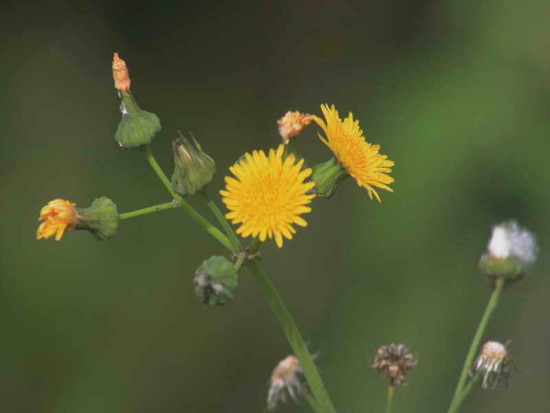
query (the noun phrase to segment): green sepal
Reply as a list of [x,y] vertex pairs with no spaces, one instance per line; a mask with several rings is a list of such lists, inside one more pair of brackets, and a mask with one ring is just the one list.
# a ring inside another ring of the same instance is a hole
[[203,151],[200,145],[194,137],[191,137],[192,143],[182,135],[172,142],[173,148],[175,168],[171,180],[172,187],[180,196],[193,195],[202,189],[211,182],[216,171],[215,162],[210,156]]
[[481,270],[488,278],[493,279],[501,277],[505,279],[507,282],[514,281],[518,281],[524,277],[525,273],[523,263],[517,258],[512,256],[504,258],[491,256],[489,253],[482,256],[479,265]]
[[348,176],[347,172],[342,167],[336,160],[335,158],[331,158],[330,160],[323,163],[318,164],[313,167],[312,181],[315,181],[315,188],[318,196],[324,198],[329,198],[334,195],[341,181]]
[[94,200],[89,208],[77,209],[79,216],[78,222],[75,229],[81,229],[90,231],[95,237],[101,240],[106,240],[115,236],[118,232],[119,218],[116,205],[113,201],[106,197],[101,197]]
[[201,302],[210,306],[219,305],[223,305],[231,300],[238,286],[238,274],[232,262],[223,256],[213,256],[203,262],[200,267],[196,270],[193,282],[195,285],[195,293]]
[[145,111],[140,109],[137,103],[132,95],[123,95],[122,100],[121,107],[123,115],[115,134],[115,139],[122,148],[127,149],[142,149],[148,146],[160,131],[161,127],[160,119],[153,113]]

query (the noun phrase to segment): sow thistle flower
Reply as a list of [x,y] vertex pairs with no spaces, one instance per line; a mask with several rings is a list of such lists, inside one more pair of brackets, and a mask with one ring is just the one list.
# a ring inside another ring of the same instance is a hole
[[274,239],[278,247],[283,247],[283,238],[292,239],[295,233],[294,224],[304,227],[308,224],[300,215],[312,211],[308,205],[315,196],[311,191],[315,186],[314,182],[306,181],[312,173],[312,169],[302,169],[304,159],[297,161],[295,156],[291,154],[284,158],[284,146],[280,145],[276,150],[271,149],[268,154],[260,150],[247,153],[236,164],[229,168],[234,177],[225,177],[226,188],[220,192],[223,202],[229,211],[225,216],[235,224],[241,224],[237,231],[242,237],[254,236],[265,242],[266,238]]
[[51,201],[41,209],[39,220],[41,223],[37,231],[37,239],[47,239],[55,236],[56,241],[61,240],[64,234],[70,230],[88,230],[98,239],[105,240],[113,237],[117,234],[119,221],[119,217],[116,205],[113,201],[106,197],[101,197],[94,200],[90,207],[86,208],[76,208],[76,204],[66,200],[60,199],[56,199]]
[[61,240],[64,234],[75,227],[79,219],[79,215],[74,203],[61,199],[56,199],[51,201],[41,209],[39,220],[41,223],[37,231],[37,239],[47,239],[55,236],[56,241]]
[[336,161],[331,160],[324,164],[317,166],[313,178],[317,185],[320,196],[329,197],[335,192],[338,182],[348,175],[354,178],[357,184],[366,189],[370,198],[374,197],[381,203],[381,199],[375,187],[394,192],[388,185],[394,182],[393,178],[386,174],[391,173],[394,162],[387,159],[388,156],[379,154],[380,146],[368,143],[365,138],[357,120],[354,120],[351,111],[346,119],[340,119],[339,114],[334,105],[330,107],[326,104],[321,107],[325,120],[316,116],[312,117],[325,133],[326,137],[319,134],[319,138],[328,146],[336,157]]

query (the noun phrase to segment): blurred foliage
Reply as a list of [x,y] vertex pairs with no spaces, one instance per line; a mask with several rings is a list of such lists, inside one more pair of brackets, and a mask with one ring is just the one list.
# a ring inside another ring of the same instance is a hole
[[[344,113],[351,109],[369,138],[396,162],[394,194],[384,193],[382,205],[372,201],[349,180],[331,200],[316,202],[307,228],[281,250],[268,245],[264,253],[265,266],[302,327],[340,412],[382,411],[385,381],[368,366],[378,345],[400,341],[414,349],[420,362],[396,396],[397,412],[440,412],[447,407],[470,340],[490,291],[476,266],[489,238],[491,225],[513,217],[538,234],[542,252],[533,275],[505,294],[486,338],[510,342],[516,369],[507,390],[475,391],[463,410],[478,412],[548,411],[550,407],[548,296],[550,292],[549,263],[545,253],[550,222],[548,212],[550,67],[548,1],[410,1],[150,2],[146,6],[53,0],[34,7],[22,3],[2,4],[3,48],[0,159],[4,222],[0,237],[0,312],[5,330],[0,345],[0,392],[4,412],[257,412],[263,409],[270,371],[290,351],[269,309],[244,271],[234,300],[222,309],[203,306],[193,294],[193,270],[207,257],[223,251],[177,209],[121,223],[120,235],[104,243],[83,232],[70,233],[60,243],[34,240],[39,208],[58,196],[84,206],[103,194],[114,200],[123,212],[170,200],[139,152],[120,151],[112,138],[121,117],[109,67],[115,50],[127,61],[140,105],[158,114],[164,125],[152,148],[169,174],[173,165],[170,143],[178,130],[192,131],[219,167],[212,189],[221,187],[225,168],[246,151],[278,144],[276,121],[287,109],[318,113],[320,103],[334,103]],[[312,163],[329,157],[311,126],[300,138],[301,150]],[[308,411],[304,405],[280,411]]]

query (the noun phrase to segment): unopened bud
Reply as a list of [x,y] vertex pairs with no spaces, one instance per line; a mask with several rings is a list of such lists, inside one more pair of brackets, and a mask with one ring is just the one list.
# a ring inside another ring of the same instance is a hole
[[315,189],[318,196],[324,198],[329,198],[333,196],[338,188],[342,180],[348,176],[348,175],[335,158],[331,158],[329,161],[315,165],[313,168],[312,181],[315,182]]
[[227,258],[220,256],[213,256],[204,261],[196,271],[193,283],[195,284],[195,293],[201,302],[210,306],[217,305],[223,305],[231,300],[238,286],[238,275],[232,263]]
[[193,195],[202,189],[211,182],[216,170],[214,160],[207,154],[203,151],[200,145],[193,136],[191,137],[192,143],[182,135],[172,142],[174,155],[175,166],[171,181],[173,190],[182,196]]

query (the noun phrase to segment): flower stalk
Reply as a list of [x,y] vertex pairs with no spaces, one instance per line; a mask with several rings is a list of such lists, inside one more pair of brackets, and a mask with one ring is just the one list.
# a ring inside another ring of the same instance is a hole
[[180,206],[178,201],[174,200],[169,202],[137,210],[119,214],[119,219],[122,220],[129,219],[152,213],[175,208]]
[[252,275],[269,303],[279,322],[295,355],[299,360],[312,393],[318,407],[317,412],[328,413],[334,413],[335,409],[316,367],[312,356],[290,312],[286,306],[267,275],[256,261],[248,261],[246,265]]
[[207,220],[187,203],[182,197],[173,190],[171,183],[154,157],[149,147],[147,147],[144,152],[147,160],[152,168],[168,191],[179,204],[179,205],[190,218],[194,220],[197,224],[207,232],[225,247],[233,252],[236,252],[226,235],[224,234],[216,227]]
[[387,388],[387,396],[386,413],[393,413],[395,387],[394,383],[390,381]]
[[492,315],[498,304],[500,296],[504,286],[505,280],[502,276],[496,279],[494,289],[491,295],[485,310],[472,341],[464,363],[460,377],[456,387],[455,391],[448,413],[452,413],[457,412],[460,406],[464,400],[467,393],[462,397],[461,397],[464,391],[467,387],[466,382],[468,378],[469,372],[475,357],[485,330]]

